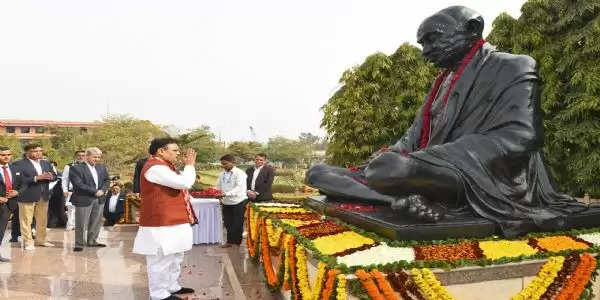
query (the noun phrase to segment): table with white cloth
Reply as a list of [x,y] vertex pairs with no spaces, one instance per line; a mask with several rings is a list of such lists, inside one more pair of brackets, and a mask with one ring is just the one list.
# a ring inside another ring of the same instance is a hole
[[193,244],[199,244],[222,243],[223,241],[222,214],[220,201],[218,199],[210,198],[191,198],[190,201],[199,223],[193,226]]

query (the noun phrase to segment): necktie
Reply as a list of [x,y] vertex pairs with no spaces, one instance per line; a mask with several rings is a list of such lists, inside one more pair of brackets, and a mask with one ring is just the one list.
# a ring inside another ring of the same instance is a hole
[[12,190],[12,183],[9,175],[8,172],[7,166],[3,166],[3,173],[6,190],[7,192],[10,190]]

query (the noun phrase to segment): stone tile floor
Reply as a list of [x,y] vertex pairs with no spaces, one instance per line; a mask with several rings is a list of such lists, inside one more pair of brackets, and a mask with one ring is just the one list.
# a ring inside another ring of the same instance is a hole
[[[6,232],[0,251],[3,256],[11,259],[11,263],[0,263],[0,299],[148,299],[147,280],[144,257],[130,253],[137,228],[137,226],[104,227],[100,235],[99,241],[107,244],[107,248],[87,248],[80,252],[73,252],[74,232],[61,229],[49,229],[48,240],[56,245],[52,248],[36,247],[35,251],[24,251],[19,243],[9,243],[10,232]],[[247,258],[246,247],[235,247],[223,249],[215,245],[197,245],[185,255],[181,277],[181,285],[196,289],[196,294],[187,296],[189,300],[218,299],[277,299],[264,286],[262,272]]]

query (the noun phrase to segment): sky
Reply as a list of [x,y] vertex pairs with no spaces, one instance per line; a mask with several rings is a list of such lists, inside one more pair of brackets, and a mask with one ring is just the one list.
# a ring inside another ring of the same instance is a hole
[[250,125],[254,128],[259,142],[275,136],[296,138],[302,131],[324,136],[320,123],[323,115],[320,109],[340,85],[339,79],[345,70],[359,64],[368,56],[376,52],[392,54],[404,41],[416,45],[415,33],[422,20],[441,9],[453,5],[463,5],[474,9],[483,15],[486,24],[484,35],[490,32],[493,19],[504,11],[517,18],[524,0],[485,1],[315,0],[292,1],[278,0],[229,1],[187,0],[0,0],[0,119],[23,119],[77,121],[99,120],[108,114],[127,114],[133,117],[185,129],[207,125],[223,141],[251,140]]

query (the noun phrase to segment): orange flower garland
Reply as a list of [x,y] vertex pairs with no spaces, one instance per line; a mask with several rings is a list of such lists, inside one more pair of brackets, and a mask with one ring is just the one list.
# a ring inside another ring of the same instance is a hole
[[357,271],[356,269],[355,275],[359,278],[362,285],[365,289],[370,298],[370,299],[377,300],[385,300],[385,299],[381,294],[378,288],[368,273],[362,269],[358,269]]
[[326,300],[328,300],[330,297],[332,295],[336,276],[339,272],[339,270],[335,269],[329,269],[327,273],[327,279],[325,284],[325,288],[323,290],[321,299]]
[[267,283],[271,286],[275,286],[277,283],[277,277],[273,269],[271,261],[271,257],[269,247],[269,243],[267,233],[266,225],[266,221],[262,218],[260,233],[261,231],[260,243],[261,241],[261,249],[263,264],[263,268],[265,272],[267,279]]
[[[254,242],[252,241],[252,237],[250,233],[246,235],[246,238],[248,251],[251,258],[254,258],[256,255],[255,247],[254,246]],[[250,228],[250,217],[252,214],[250,213],[252,209],[248,206],[246,210],[246,229],[249,233],[251,231]]]
[[596,268],[597,264],[597,260],[593,256],[588,253],[584,253],[581,258],[580,262],[572,276],[568,281],[566,285],[561,292],[555,299],[559,300],[578,299],[580,295],[589,281],[591,275]]
[[383,276],[383,274],[376,269],[372,269],[370,273],[375,279],[386,300],[399,300],[390,284],[387,279]]

